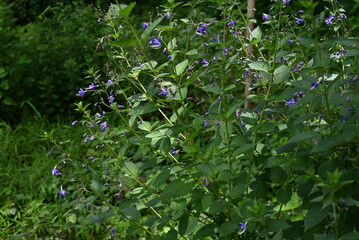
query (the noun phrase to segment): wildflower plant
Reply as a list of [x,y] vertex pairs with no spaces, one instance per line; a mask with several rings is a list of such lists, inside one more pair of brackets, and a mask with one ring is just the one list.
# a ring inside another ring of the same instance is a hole
[[[85,129],[84,141],[88,146],[89,152],[76,161],[87,165],[70,182],[77,182],[78,191],[74,193],[83,205],[95,212],[89,222],[106,224],[109,237],[125,237],[159,239],[357,239],[358,221],[358,144],[358,39],[351,37],[345,18],[338,20],[328,17],[328,9],[337,14],[339,7],[335,1],[330,2],[318,16],[304,11],[294,12],[289,1],[269,1],[270,9],[264,13],[257,11],[258,25],[250,34],[246,35],[248,20],[244,14],[243,4],[238,1],[192,1],[180,2],[170,0],[156,16],[136,25],[130,19],[135,3],[127,5],[112,4],[102,22],[113,29],[99,43],[99,48],[107,53],[108,60],[103,69],[89,70],[89,87],[80,89],[77,110],[84,115],[74,125]],[[219,12],[215,17],[195,14],[196,9],[210,6]],[[244,95],[247,76],[252,78],[249,96]],[[253,54],[247,52],[248,44],[253,46]],[[245,100],[250,101],[250,107],[244,108]],[[180,9],[185,9],[186,15],[182,16]],[[61,188],[61,197],[65,197],[65,191]],[[56,175],[58,169],[54,168],[52,174]]]

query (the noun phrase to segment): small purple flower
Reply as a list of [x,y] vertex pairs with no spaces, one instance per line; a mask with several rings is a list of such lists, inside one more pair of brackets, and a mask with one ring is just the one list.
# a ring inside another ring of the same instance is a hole
[[157,49],[159,49],[161,46],[161,40],[157,38],[151,38],[149,44],[152,48]]
[[170,20],[171,16],[173,16],[173,13],[171,13],[167,12],[166,14],[165,12],[165,18],[168,20]]
[[108,126],[107,122],[105,122],[101,124],[100,127],[100,131],[104,132],[108,127]]
[[288,43],[293,44],[294,42],[294,40],[288,40]]
[[108,79],[107,83],[105,84],[108,86],[112,85],[113,83],[114,85],[114,79]]
[[163,89],[159,94],[158,92],[158,96],[165,96],[169,94],[169,92],[167,90]]
[[247,227],[246,223],[238,223],[239,226],[241,230],[242,230],[246,229],[246,225]]
[[227,26],[236,25],[237,22],[234,20],[230,20],[232,21],[227,22]]
[[204,120],[204,122],[203,127],[206,128],[208,127],[208,123],[209,121],[208,120]]
[[291,98],[287,100],[285,100],[285,101],[287,105],[292,106],[296,103],[297,103],[298,100],[296,99]]
[[282,0],[282,1],[285,6],[289,6],[289,5],[292,0]]
[[78,92],[78,94],[82,97],[84,97],[85,93],[87,92],[81,88],[80,89]]
[[325,23],[329,26],[331,26],[333,23],[334,18],[335,20],[335,16],[334,15],[330,15],[329,17],[325,19]]
[[228,55],[229,53],[229,47],[228,46],[224,48],[224,55]]
[[207,59],[200,59],[200,61],[203,65],[205,67],[209,65],[209,63]]
[[56,176],[60,176],[61,175],[60,171],[59,171],[55,168],[51,170],[51,174]]
[[149,24],[145,22],[144,21],[142,28],[144,30],[146,30],[148,28]]
[[57,193],[61,196],[60,197],[64,199],[66,196],[65,194],[68,192],[63,189],[62,190],[62,186],[61,189],[59,193]]
[[318,88],[319,84],[318,86],[318,82],[314,81],[311,83],[311,89]]
[[344,115],[340,120],[340,122],[345,122],[346,120],[346,116]]
[[299,25],[306,22],[305,21],[304,19],[297,19],[294,24],[295,25]]
[[263,21],[265,21],[269,20],[270,16],[269,14],[263,13],[262,18]]
[[201,26],[196,29],[196,34],[200,35],[204,35],[208,32],[206,32],[208,28],[208,25],[205,23],[200,23],[199,26]]
[[97,86],[93,83],[91,83],[88,87],[89,90],[94,90],[96,87]]
[[113,103],[115,100],[115,99],[112,95],[108,97],[109,103]]
[[115,228],[112,227],[110,230],[111,230],[111,239],[114,239],[115,235]]
[[71,125],[72,126],[76,126],[77,122],[77,120],[76,120],[72,122]]

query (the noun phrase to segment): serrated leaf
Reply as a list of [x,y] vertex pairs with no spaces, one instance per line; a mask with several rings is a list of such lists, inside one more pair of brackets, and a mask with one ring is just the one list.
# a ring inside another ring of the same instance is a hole
[[321,136],[320,133],[313,131],[309,131],[307,132],[303,132],[295,135],[287,142],[290,143],[296,143],[298,142],[307,140],[319,137]]
[[123,210],[122,209],[123,214],[130,218],[133,221],[140,221],[141,217],[141,215],[139,211],[138,212],[137,208],[133,207],[129,207],[127,208]]
[[251,32],[250,37],[250,42],[254,44],[258,43],[262,38],[262,32],[259,26],[257,27]]
[[193,49],[189,51],[185,54],[189,56],[194,55],[198,55],[199,54],[197,49]]
[[136,164],[132,162],[125,162],[124,164],[123,171],[130,175],[134,177],[137,177],[139,173],[139,170]]
[[258,62],[253,62],[248,64],[248,66],[254,70],[261,71],[269,73],[270,67],[268,63],[267,62],[257,61]]
[[128,18],[131,12],[135,6],[136,4],[136,2],[131,2],[133,3],[130,3],[127,7],[120,9],[119,14],[119,16],[124,18]]
[[195,182],[191,182],[187,183],[183,181],[179,180],[175,180],[165,187],[165,188],[162,193],[162,194],[164,197],[173,199],[181,197],[187,194],[192,190],[195,185]]
[[162,171],[161,173],[157,175],[157,176],[152,183],[152,185],[156,188],[158,188],[165,183],[168,178],[169,178],[170,174],[170,170],[167,169],[167,170]]
[[92,187],[92,189],[99,193],[103,192],[102,191],[102,185],[98,182],[96,180],[92,179],[90,186]]
[[218,232],[224,234],[228,235],[229,234],[233,233],[239,230],[240,229],[237,222],[229,221],[231,222],[225,222],[218,228]]
[[216,227],[216,225],[214,224],[208,224],[210,225],[206,225],[199,229],[194,236],[194,239],[202,239],[208,236],[210,236],[214,235],[214,231]]
[[189,61],[188,63],[188,59],[187,59],[182,62],[176,65],[175,70],[176,75],[178,76],[182,74],[187,68]]
[[141,39],[145,39],[144,40],[148,38],[148,37],[156,27],[163,19],[166,16],[163,16],[159,18],[148,26],[146,30],[142,33],[141,38]]
[[284,65],[283,65],[274,70],[274,80],[278,83],[280,83],[288,81],[290,74],[290,70],[288,66]]
[[178,229],[179,233],[183,235],[187,235],[191,234],[197,225],[198,221],[198,218],[191,216],[188,215],[188,214],[184,214],[186,215],[182,216],[180,220],[179,219],[179,224]]
[[89,221],[90,224],[98,223],[103,222],[111,218],[116,215],[114,211],[110,210],[106,211],[105,211],[98,214],[92,217]]
[[304,220],[305,232],[315,226],[322,222],[326,217],[327,215],[321,208],[321,204],[317,204],[311,208],[307,213]]
[[268,219],[266,222],[269,232],[275,232],[284,231],[286,229],[290,227],[290,226],[286,221],[278,219]]

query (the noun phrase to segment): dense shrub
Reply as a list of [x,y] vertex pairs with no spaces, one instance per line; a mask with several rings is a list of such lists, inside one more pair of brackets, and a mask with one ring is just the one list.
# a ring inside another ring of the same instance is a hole
[[[155,18],[146,20],[142,26],[134,25],[130,18],[131,12],[135,5],[112,5],[103,21],[113,29],[99,41],[109,60],[102,69],[92,69],[87,84],[77,91],[81,100],[76,106],[84,117],[72,123],[85,130],[83,142],[88,145],[88,153],[81,155],[68,157],[65,165],[57,164],[53,169],[54,177],[60,178],[59,197],[66,201],[76,200],[75,214],[78,209],[87,209],[88,223],[100,223],[112,238],[155,239],[358,239],[358,133],[358,65],[358,39],[352,35],[345,11],[334,1],[324,3],[322,9],[314,11],[312,5],[303,10],[293,9],[290,1],[271,1],[267,12],[257,11],[257,19],[247,19],[244,5],[235,1],[220,0],[177,2],[169,0]],[[60,175],[69,163],[77,170],[77,175]],[[248,21],[256,21],[256,28],[246,37]],[[209,8],[214,14],[200,14],[203,8]],[[246,96],[244,90],[247,84],[251,94]]]
[[40,113],[53,116],[69,113],[76,94],[75,89],[81,86],[86,72],[90,65],[96,65],[101,56],[96,51],[96,38],[101,35],[101,27],[97,21],[97,13],[93,6],[86,6],[78,3],[69,5],[53,7],[48,9],[52,14],[49,18],[41,14],[36,21],[23,26],[10,25],[9,20],[12,14],[8,6],[0,5],[8,12],[3,12],[2,24],[8,24],[0,30],[4,33],[1,43],[2,53],[0,65],[6,75],[2,79],[2,89],[1,114],[4,119],[16,118],[22,110],[18,107],[28,103]]

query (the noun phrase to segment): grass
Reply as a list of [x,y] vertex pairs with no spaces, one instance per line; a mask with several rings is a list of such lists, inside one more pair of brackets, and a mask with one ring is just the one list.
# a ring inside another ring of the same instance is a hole
[[[82,132],[66,123],[50,123],[40,118],[32,118],[14,127],[4,122],[0,122],[0,181],[3,185],[0,189],[0,239],[62,239],[81,238],[92,239],[101,229],[97,226],[82,226],[77,217],[78,214],[83,214],[82,210],[74,212],[70,195],[65,201],[58,197],[61,181],[61,177],[52,176],[50,171],[56,164],[63,165],[64,154],[75,156],[80,156],[82,149],[78,141],[82,142]],[[71,166],[65,166],[67,172],[71,172]]]

